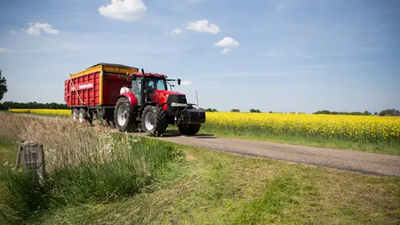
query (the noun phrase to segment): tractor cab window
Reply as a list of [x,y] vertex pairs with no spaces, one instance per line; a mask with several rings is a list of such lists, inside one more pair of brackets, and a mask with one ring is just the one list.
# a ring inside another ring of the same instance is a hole
[[157,90],[167,90],[167,88],[164,80],[158,80],[157,85]]
[[152,92],[156,90],[155,82],[153,80],[149,80],[147,84],[146,90],[149,92]]
[[152,78],[146,78],[146,89],[148,92],[152,92],[156,90],[167,90],[166,86],[165,81],[164,79]]
[[136,79],[132,80],[132,93],[136,96],[138,103],[138,105],[141,105],[141,88],[142,78],[140,77],[136,77]]

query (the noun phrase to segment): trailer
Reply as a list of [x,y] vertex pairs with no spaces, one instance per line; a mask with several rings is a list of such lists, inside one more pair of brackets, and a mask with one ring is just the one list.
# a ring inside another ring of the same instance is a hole
[[91,121],[91,120],[100,118],[108,121],[112,121],[114,116],[114,110],[117,100],[120,95],[120,89],[124,87],[128,87],[130,84],[127,79],[129,74],[138,72],[138,68],[128,66],[119,64],[99,63],[75,74],[71,74],[69,79],[65,80],[65,86],[64,96],[66,104],[72,111],[72,118],[76,121],[83,122],[87,120]]

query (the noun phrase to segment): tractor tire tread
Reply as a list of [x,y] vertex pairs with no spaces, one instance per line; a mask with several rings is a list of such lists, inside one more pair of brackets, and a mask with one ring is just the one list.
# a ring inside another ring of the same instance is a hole
[[182,133],[184,135],[193,135],[197,134],[200,129],[201,125],[199,124],[180,124],[182,125],[178,125],[178,128],[181,134]]
[[[114,123],[116,128],[121,132],[128,132],[133,131],[136,129],[137,125],[136,119],[134,115],[135,110],[134,109],[126,98],[122,97],[123,98],[119,98],[116,104],[115,110],[114,113]],[[127,118],[126,116],[127,121],[125,125],[121,126],[119,125],[117,117],[117,112],[120,105],[125,105],[127,108]]]
[[[161,136],[165,131],[168,125],[167,116],[166,112],[160,107],[154,105],[150,105],[145,107],[142,114],[142,119],[143,129],[148,135],[153,136]],[[153,129],[149,131],[147,129],[145,125],[145,115],[148,113],[154,113],[156,117],[156,122]]]

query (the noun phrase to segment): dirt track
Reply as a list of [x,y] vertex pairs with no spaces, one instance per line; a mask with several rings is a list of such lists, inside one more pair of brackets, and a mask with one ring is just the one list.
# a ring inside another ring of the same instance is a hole
[[290,145],[286,144],[279,144],[266,142],[245,140],[229,138],[216,137],[212,135],[199,135],[190,137],[180,135],[175,131],[168,131],[164,136],[159,139],[175,143],[193,146],[208,149],[239,154],[244,155],[261,157],[294,162],[321,166],[375,175],[386,176],[395,176],[400,177],[400,156],[378,154],[356,151],[331,149]]

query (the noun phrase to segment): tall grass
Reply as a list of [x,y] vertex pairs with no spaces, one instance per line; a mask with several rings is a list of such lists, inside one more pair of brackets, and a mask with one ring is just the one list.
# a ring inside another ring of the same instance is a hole
[[36,119],[20,115],[6,114],[1,114],[0,122],[4,125],[0,135],[0,142],[15,142],[21,139],[42,143],[45,150],[46,169],[48,173],[44,183],[40,185],[34,176],[26,176],[22,170],[13,170],[11,166],[2,167],[0,183],[3,183],[3,188],[0,187],[1,194],[0,201],[0,208],[5,218],[12,223],[26,221],[46,210],[66,205],[97,201],[111,201],[123,196],[131,196],[138,192],[145,186],[151,183],[157,171],[175,156],[181,154],[174,148],[162,143],[90,127],[79,125],[67,119]]

